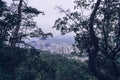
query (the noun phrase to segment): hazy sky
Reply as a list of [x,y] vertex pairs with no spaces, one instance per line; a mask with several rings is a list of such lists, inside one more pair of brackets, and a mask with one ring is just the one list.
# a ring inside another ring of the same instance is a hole
[[[60,6],[62,8],[66,10],[68,9],[73,10],[74,6],[74,0],[23,0],[25,1],[29,4],[28,5],[38,9],[38,10],[43,11],[44,11],[45,15],[41,15],[41,14],[37,17],[35,18],[35,22],[36,21],[38,26],[40,26],[43,30],[45,32],[50,32],[55,33],[55,35],[61,34],[60,33],[60,31],[56,31],[55,29],[52,29],[52,27],[54,24],[55,20],[59,19],[58,18],[63,16],[65,14],[62,13],[61,15],[60,11],[56,8],[56,6]],[[4,0],[8,3],[11,3],[12,0]]]
[[37,22],[40,27],[46,32],[50,32],[50,31],[56,34],[60,34],[60,32],[56,31],[56,30],[51,28],[54,24],[55,20],[63,15],[63,14],[60,13],[58,9],[56,9],[56,6],[59,6],[66,10],[69,9],[73,10],[74,5],[73,1],[74,3],[74,0],[28,0],[28,4],[31,6],[36,8],[41,11],[44,11],[45,15],[39,15],[36,19]]

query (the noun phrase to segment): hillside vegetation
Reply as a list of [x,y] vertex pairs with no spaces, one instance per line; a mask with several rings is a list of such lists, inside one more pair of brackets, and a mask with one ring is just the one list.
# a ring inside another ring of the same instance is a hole
[[33,49],[27,49],[17,48],[5,47],[0,49],[0,80],[94,80],[91,78],[93,78],[89,71],[87,67],[87,63],[85,62],[81,62],[73,60],[68,59],[60,55],[56,54],[53,55],[48,52],[42,51],[37,51]]

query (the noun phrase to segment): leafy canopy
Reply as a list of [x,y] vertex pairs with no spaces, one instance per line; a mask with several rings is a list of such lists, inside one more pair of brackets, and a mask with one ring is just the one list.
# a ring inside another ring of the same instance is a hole
[[71,13],[71,12],[63,10],[64,9],[58,8],[63,12],[64,12],[66,16],[57,20],[56,21],[54,27],[58,30],[60,30],[62,34],[65,34],[73,31],[76,35],[75,36],[75,41],[76,48],[78,48],[80,53],[88,54],[89,56],[89,61],[90,67],[95,76],[100,80],[118,80],[120,76],[120,60],[119,62],[120,56],[120,15],[120,4],[119,0],[79,0],[75,0],[74,3],[76,4],[75,7],[76,11]]

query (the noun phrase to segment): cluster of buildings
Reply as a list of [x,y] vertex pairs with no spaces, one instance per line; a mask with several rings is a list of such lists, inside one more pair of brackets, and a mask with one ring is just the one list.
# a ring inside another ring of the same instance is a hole
[[72,51],[72,46],[65,43],[57,43],[59,44],[53,43],[43,43],[45,42],[41,43],[39,46],[41,47],[38,49],[42,50],[49,51],[52,53],[66,54],[70,54]]
[[88,57],[80,57],[75,55],[71,55],[71,52],[73,52],[73,46],[70,44],[68,44],[64,42],[54,43],[50,43],[46,42],[43,40],[42,42],[42,40],[39,42],[32,41],[27,44],[31,44],[29,45],[33,46],[37,49],[45,51],[48,51],[52,53],[50,54],[62,54],[67,56],[69,60],[70,59],[79,60],[83,62],[84,61],[88,60]]
[[44,41],[39,41],[41,42],[33,43],[32,41],[32,45],[36,47],[38,49],[46,51],[50,51],[52,53],[65,54],[70,54],[71,53],[73,49],[72,50],[72,45],[62,42],[60,43],[48,43]]

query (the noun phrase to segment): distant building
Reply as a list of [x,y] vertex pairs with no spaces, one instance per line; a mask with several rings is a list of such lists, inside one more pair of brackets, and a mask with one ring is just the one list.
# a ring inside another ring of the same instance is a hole
[[42,40],[38,42],[32,42],[34,41],[28,43],[38,49],[46,51],[50,51],[51,53],[62,54],[70,54],[72,51],[73,50],[72,45],[68,44],[64,42],[60,43],[48,43],[43,40]]

